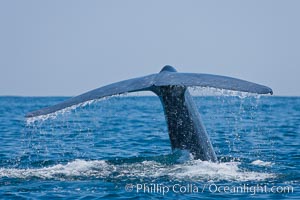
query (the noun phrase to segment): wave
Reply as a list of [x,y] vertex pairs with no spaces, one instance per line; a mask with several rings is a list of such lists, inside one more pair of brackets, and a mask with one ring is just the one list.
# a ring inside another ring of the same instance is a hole
[[78,159],[65,164],[58,164],[50,167],[22,169],[10,168],[0,168],[0,177],[27,179],[35,178],[44,179],[66,180],[83,179],[91,178],[112,179],[122,179],[161,178],[163,177],[171,180],[194,181],[255,181],[262,181],[268,179],[274,178],[275,174],[263,172],[245,171],[237,167],[242,163],[238,162],[212,163],[207,161],[193,160],[184,163],[172,164],[172,165],[160,163],[155,161],[144,161],[136,163],[129,163],[115,164],[102,160],[96,160],[90,161]]
[[273,163],[271,162],[264,161],[260,160],[256,160],[250,163],[253,165],[260,166],[269,167],[273,165]]

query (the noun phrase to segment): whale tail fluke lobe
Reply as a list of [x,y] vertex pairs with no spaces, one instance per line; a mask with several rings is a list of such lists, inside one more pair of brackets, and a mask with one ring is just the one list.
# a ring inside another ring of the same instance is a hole
[[69,99],[61,103],[35,111],[31,112],[27,114],[26,115],[27,118],[31,117],[35,117],[43,115],[46,115],[78,104],[83,103],[87,101],[93,100],[120,94],[133,92],[144,91],[149,90],[153,84],[155,77],[155,75],[151,75],[143,77],[137,78],[136,78],[118,82],[102,87],[95,89],[75,97]]

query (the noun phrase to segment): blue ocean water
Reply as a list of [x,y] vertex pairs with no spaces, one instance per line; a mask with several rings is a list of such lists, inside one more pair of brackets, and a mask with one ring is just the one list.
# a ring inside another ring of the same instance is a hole
[[300,97],[259,97],[251,96],[244,98],[233,96],[202,96],[194,98],[210,137],[220,163],[212,163],[193,159],[189,152],[179,151],[171,152],[167,129],[162,107],[158,98],[153,96],[120,96],[83,105],[65,112],[34,121],[26,121],[24,115],[28,112],[66,100],[69,97],[0,97],[0,199],[96,199],[100,198],[131,199],[217,199],[239,199],[243,198],[268,199],[300,199],[300,166]]

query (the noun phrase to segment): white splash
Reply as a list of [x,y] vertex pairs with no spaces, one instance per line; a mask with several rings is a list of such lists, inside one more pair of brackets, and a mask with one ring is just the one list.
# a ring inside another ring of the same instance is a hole
[[261,94],[252,93],[248,92],[236,91],[232,90],[215,88],[209,87],[204,87],[194,86],[188,88],[190,93],[194,96],[235,96],[240,98],[243,99],[247,97],[251,97],[260,98],[261,96]]
[[44,115],[42,115],[34,117],[30,117],[26,119],[26,124],[29,125],[37,121],[42,121],[40,122],[50,119],[54,119],[58,117],[56,116],[62,115],[66,113],[70,112],[77,109],[78,108],[83,108],[92,104],[97,103],[101,101],[104,101],[114,97],[126,96],[127,94],[125,93],[123,94],[110,96],[97,99],[90,100],[70,106],[52,113]]
[[266,173],[246,171],[239,169],[237,165],[241,164],[237,162],[219,163],[214,163],[196,160],[178,164],[170,165],[160,163],[153,161],[146,161],[135,163],[112,164],[103,160],[87,161],[78,159],[63,165],[59,164],[50,167],[22,169],[15,169],[0,168],[0,177],[21,178],[26,179],[34,177],[44,179],[49,179],[66,180],[80,178],[111,178],[115,179],[138,178],[153,178],[168,177],[172,180],[193,181],[220,181],[224,180],[231,181],[250,181],[254,180],[259,181],[275,177],[275,175],[270,173]]
[[273,163],[271,162],[264,161],[260,160],[256,160],[250,163],[253,165],[262,166],[264,166],[268,167],[273,165]]
[[[68,107],[49,114],[37,116],[38,117],[31,117],[26,119],[26,124],[29,125],[37,121],[44,121],[49,119],[53,119],[57,118],[58,115],[62,115],[71,111],[75,110],[80,107],[84,107],[95,103],[109,99],[115,97],[137,96],[153,96],[152,92],[147,91],[145,92],[135,92],[131,94],[127,93],[119,94],[92,100],[87,101]],[[251,93],[247,92],[235,91],[231,90],[214,88],[210,87],[204,87],[194,86],[188,88],[190,92],[193,96],[236,96],[242,99],[248,97],[254,97],[258,99],[259,99],[261,95],[259,94]]]

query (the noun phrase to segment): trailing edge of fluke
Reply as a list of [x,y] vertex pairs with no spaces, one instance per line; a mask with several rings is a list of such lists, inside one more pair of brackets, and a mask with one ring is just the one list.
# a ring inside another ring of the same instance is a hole
[[171,66],[167,65],[158,73],[136,78],[126,80],[118,82],[105,86],[99,88],[69,99],[59,104],[31,112],[26,115],[26,118],[46,115],[77,104],[82,103],[87,101],[124,93],[144,91],[151,91],[158,95],[163,105],[169,133],[172,149],[182,149],[187,150],[193,155],[195,159],[208,160],[214,162],[218,161],[209,138],[207,134],[199,113],[187,88],[187,87],[192,86],[209,87],[229,90],[246,92],[260,94],[273,94],[273,90],[268,87],[254,83],[234,78],[223,76],[207,74],[191,73],[179,73]]
[[223,76],[207,74],[195,73],[179,73],[171,66],[167,65],[158,73],[136,78],[126,80],[107,85],[85,93],[75,97],[69,99],[59,104],[31,112],[26,115],[27,118],[34,117],[42,115],[46,115],[71,106],[94,99],[98,99],[109,96],[132,92],[145,91],[152,91],[152,87],[165,86],[184,86],[186,87],[191,86],[208,87],[253,93],[260,94],[273,94],[272,89],[268,87],[239,79]]

